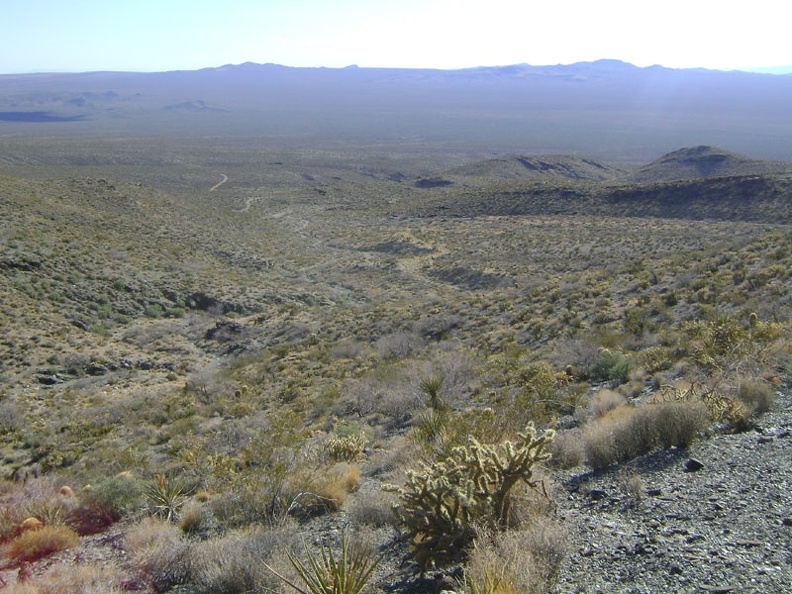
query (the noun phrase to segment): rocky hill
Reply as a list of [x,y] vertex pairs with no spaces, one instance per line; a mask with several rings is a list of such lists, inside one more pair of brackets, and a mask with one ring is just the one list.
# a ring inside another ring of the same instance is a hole
[[566,155],[542,155],[538,156],[507,156],[490,159],[454,168],[448,172],[448,176],[458,176],[462,178],[473,178],[489,180],[504,180],[554,178],[595,181],[599,182],[617,180],[628,176],[625,170],[591,159],[580,158]]
[[792,167],[789,163],[756,160],[711,147],[695,147],[677,150],[631,172],[590,160],[571,157],[505,157],[481,161],[460,167],[436,177],[430,187],[445,187],[445,192],[438,192],[415,209],[423,216],[451,216],[460,217],[564,214],[568,215],[650,217],[702,220],[749,221],[787,224],[792,221]]
[[786,173],[792,172],[792,164],[785,162],[776,162],[753,159],[711,146],[699,146],[677,150],[667,154],[640,168],[631,176],[633,181],[640,182],[673,181],[687,179],[700,179],[714,177],[730,177]]

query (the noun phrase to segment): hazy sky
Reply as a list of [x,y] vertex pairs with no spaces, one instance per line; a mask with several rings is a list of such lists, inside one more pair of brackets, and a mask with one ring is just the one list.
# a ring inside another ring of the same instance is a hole
[[738,3],[721,0],[666,0],[652,3],[640,0],[115,0],[0,0],[0,73],[24,72],[116,70],[151,71],[199,68],[246,62],[272,62],[292,66],[366,66],[452,68],[523,63],[542,65],[615,58],[641,66],[660,64],[670,67],[704,67],[722,69],[749,69],[792,65],[792,43],[788,43],[792,6],[778,0],[754,0]]

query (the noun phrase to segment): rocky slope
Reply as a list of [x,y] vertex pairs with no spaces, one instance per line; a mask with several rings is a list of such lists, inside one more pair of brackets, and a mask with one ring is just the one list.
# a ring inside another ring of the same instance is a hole
[[688,451],[669,450],[648,455],[618,469],[599,473],[572,473],[563,479],[567,499],[559,501],[559,513],[568,526],[571,547],[559,580],[557,592],[787,592],[792,584],[792,432],[792,396],[788,391],[777,396],[775,409],[761,418],[754,430],[739,434],[714,434],[693,445]]

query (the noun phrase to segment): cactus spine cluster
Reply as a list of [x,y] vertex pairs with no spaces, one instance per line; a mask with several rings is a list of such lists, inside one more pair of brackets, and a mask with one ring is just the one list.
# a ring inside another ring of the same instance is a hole
[[445,562],[458,559],[476,536],[476,526],[482,523],[496,529],[504,529],[508,526],[513,487],[521,480],[532,487],[534,465],[551,457],[544,450],[555,434],[551,429],[539,435],[531,423],[514,443],[508,441],[498,445],[482,444],[470,437],[467,445],[456,447],[448,458],[429,464],[423,463],[419,472],[411,471],[403,488],[395,489],[401,501],[396,511],[406,530],[404,536],[412,545],[411,557],[423,572],[431,562]]

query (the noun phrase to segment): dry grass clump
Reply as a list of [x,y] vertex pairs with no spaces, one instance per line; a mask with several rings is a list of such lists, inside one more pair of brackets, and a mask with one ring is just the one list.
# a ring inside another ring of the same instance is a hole
[[296,526],[287,522],[279,527],[246,529],[232,531],[221,537],[196,544],[192,550],[190,581],[196,594],[239,594],[262,591],[272,592],[276,591],[280,581],[265,567],[264,562],[271,564],[273,555],[281,554],[295,549],[296,543],[294,536]]
[[623,491],[631,497],[636,503],[640,503],[644,496],[646,488],[643,480],[636,470],[625,468],[619,473],[619,484]]
[[556,522],[546,517],[539,517],[522,529],[504,532],[486,532],[474,545],[466,566],[465,576],[461,581],[461,590],[467,594],[536,594],[551,591],[554,581],[568,548],[567,537],[562,527]]
[[16,561],[32,562],[57,552],[69,549],[77,545],[80,536],[71,528],[61,525],[44,525],[39,528],[26,530],[8,544],[5,552],[7,557]]
[[587,425],[583,431],[583,439],[586,461],[592,468],[601,468],[645,454],[659,448],[688,447],[709,423],[708,409],[703,402],[691,400],[644,405],[639,407],[623,406],[612,410],[599,419]]
[[156,591],[166,591],[180,584],[187,583],[190,577],[191,565],[191,544],[186,540],[182,531],[174,524],[166,520],[148,517],[127,532],[125,538],[125,545],[131,556],[132,565],[140,572]]
[[771,384],[767,382],[759,380],[745,380],[740,382],[737,388],[737,397],[753,415],[757,416],[768,412],[773,408],[774,402],[774,393]]
[[581,430],[577,428],[573,428],[565,431],[557,431],[554,441],[548,447],[548,451],[552,456],[548,462],[549,465],[555,468],[565,469],[574,468],[582,464],[585,459],[585,452]]
[[195,500],[187,503],[182,509],[178,519],[178,527],[184,532],[190,534],[195,534],[204,531],[210,523],[211,514],[204,502]]
[[295,548],[296,525],[287,520],[277,526],[269,528],[260,527],[232,530],[219,537],[206,540],[188,540],[175,524],[149,516],[126,534],[125,543],[131,555],[132,565],[157,592],[167,591],[178,585],[189,585],[191,592],[203,594],[240,594],[257,591],[275,591],[279,581],[263,566],[263,561]]
[[397,526],[398,521],[393,509],[397,501],[396,497],[391,493],[366,491],[357,493],[348,505],[347,512],[351,523],[356,526],[361,526],[365,525],[375,527]]
[[603,416],[612,410],[627,404],[627,400],[623,395],[608,388],[602,388],[592,398],[588,406],[588,411],[591,418],[597,419]]
[[7,584],[3,589],[4,594],[121,594],[127,591],[122,584],[118,583],[118,575],[115,570],[94,565],[82,564],[68,566],[61,564],[54,566],[43,575],[28,579],[27,581]]
[[327,469],[316,481],[315,495],[335,501],[338,508],[342,507],[346,500],[349,494],[357,490],[360,480],[360,469],[358,465],[341,462]]

